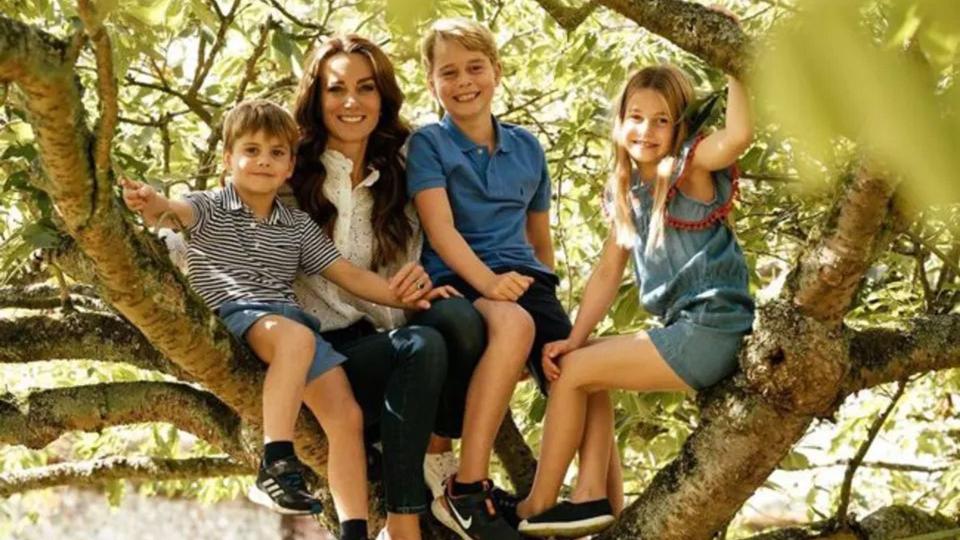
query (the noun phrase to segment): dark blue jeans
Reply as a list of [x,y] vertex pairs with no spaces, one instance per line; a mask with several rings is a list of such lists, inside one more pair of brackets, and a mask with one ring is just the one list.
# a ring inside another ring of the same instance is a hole
[[348,359],[342,365],[351,384],[356,400],[363,410],[368,440],[381,440],[383,447],[383,477],[387,510],[392,513],[420,513],[426,509],[430,501],[429,493],[423,482],[423,463],[431,432],[450,437],[461,435],[467,388],[474,369],[486,345],[485,323],[470,301],[458,298],[435,301],[430,310],[418,313],[404,328],[379,333],[365,320],[344,329],[325,332],[321,335]]

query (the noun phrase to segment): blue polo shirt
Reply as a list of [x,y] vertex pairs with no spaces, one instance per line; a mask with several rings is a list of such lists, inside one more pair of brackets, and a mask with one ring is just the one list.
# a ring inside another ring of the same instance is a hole
[[[493,152],[473,142],[445,115],[441,121],[421,128],[410,137],[406,166],[408,195],[412,198],[422,190],[441,187],[446,189],[456,228],[475,253],[489,268],[510,267],[525,267],[552,274],[535,256],[533,247],[526,238],[526,212],[541,212],[549,210],[551,187],[544,151],[535,137],[523,128],[493,119],[497,143]],[[454,274],[426,241],[422,256],[422,263],[433,281]]]

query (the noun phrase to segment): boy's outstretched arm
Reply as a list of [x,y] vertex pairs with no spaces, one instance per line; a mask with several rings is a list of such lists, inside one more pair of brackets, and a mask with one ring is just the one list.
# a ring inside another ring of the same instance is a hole
[[446,189],[441,187],[424,189],[415,195],[414,201],[424,230],[431,245],[450,268],[485,297],[496,300],[516,301],[532,283],[533,278],[514,272],[496,274],[477,256],[463,237],[456,229]]
[[121,179],[123,200],[128,208],[141,214],[145,223],[149,226],[155,225],[165,214],[170,213],[176,216],[176,220],[171,219],[163,223],[174,229],[179,229],[181,224],[188,228],[195,224],[196,218],[192,205],[184,201],[174,201],[157,192],[152,186],[139,182],[126,179]]
[[534,253],[537,259],[549,269],[555,271],[555,257],[550,228],[549,215],[549,211],[529,211],[526,217],[526,235],[528,240],[534,249]]

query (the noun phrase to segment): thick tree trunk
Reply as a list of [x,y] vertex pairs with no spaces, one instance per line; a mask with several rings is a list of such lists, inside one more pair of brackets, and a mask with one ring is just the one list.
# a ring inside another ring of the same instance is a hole
[[[182,367],[193,379],[208,388],[253,425],[260,424],[260,390],[264,367],[236,341],[191,291],[167,259],[164,248],[154,239],[136,233],[115,193],[110,170],[98,176],[94,163],[93,149],[96,143],[87,128],[73,65],[75,54],[64,42],[26,25],[0,16],[0,82],[15,82],[28,97],[27,104],[49,182],[47,189],[68,232],[93,264],[105,299],[133,323],[162,354]],[[297,425],[295,441],[303,460],[320,471],[326,459],[326,442],[312,415],[301,415]]]

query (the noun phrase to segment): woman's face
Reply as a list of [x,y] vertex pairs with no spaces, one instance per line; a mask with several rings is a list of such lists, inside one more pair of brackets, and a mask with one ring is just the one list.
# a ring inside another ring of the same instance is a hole
[[348,145],[366,142],[378,123],[381,110],[381,97],[375,81],[373,67],[367,57],[358,53],[338,53],[325,60],[321,74],[321,100],[324,125],[328,132],[328,147],[339,151]]

